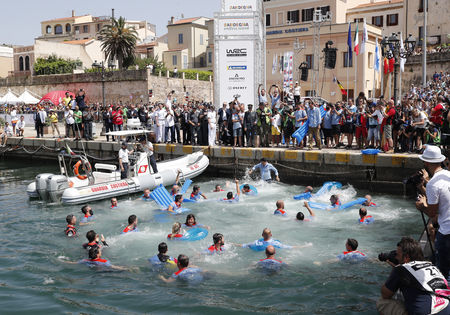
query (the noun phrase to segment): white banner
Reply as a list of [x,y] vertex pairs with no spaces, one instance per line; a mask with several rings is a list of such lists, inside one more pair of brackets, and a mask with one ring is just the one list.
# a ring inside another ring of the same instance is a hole
[[223,12],[240,12],[257,11],[257,0],[223,0]]
[[225,19],[219,19],[219,26],[218,35],[230,35],[234,36],[247,35],[254,35],[254,19],[246,18],[229,18]]
[[231,101],[238,97],[239,102],[246,104],[254,104],[255,84],[254,53],[254,41],[249,41],[241,40],[239,41],[219,41],[216,49],[219,49],[218,59],[219,79],[219,86],[220,104]]

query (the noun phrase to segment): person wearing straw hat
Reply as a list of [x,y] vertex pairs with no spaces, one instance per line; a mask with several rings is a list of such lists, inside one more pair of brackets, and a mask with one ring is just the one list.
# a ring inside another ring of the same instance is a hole
[[437,266],[447,280],[449,275],[450,265],[450,171],[443,169],[441,165],[446,158],[441,152],[439,147],[432,145],[427,145],[423,153],[419,157],[424,163],[425,168],[431,178],[426,185],[426,197],[422,195],[417,196],[416,208],[432,218],[437,216],[437,220],[439,227],[435,242],[435,246],[437,254]]

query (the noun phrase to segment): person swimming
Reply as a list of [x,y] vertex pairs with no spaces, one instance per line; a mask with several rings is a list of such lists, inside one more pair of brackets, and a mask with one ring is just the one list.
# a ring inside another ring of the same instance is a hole
[[182,208],[182,204],[183,198],[181,194],[179,194],[175,196],[174,202],[171,203],[167,209],[168,212],[175,213]]
[[363,261],[367,259],[366,255],[359,251],[357,251],[358,245],[358,243],[356,239],[348,238],[345,245],[346,249],[347,250],[337,256],[338,259],[342,261],[353,263],[355,263]]
[[146,188],[145,190],[144,188],[143,195],[141,197],[142,200],[147,201],[153,200],[151,196],[150,195],[150,189]]
[[65,235],[68,237],[76,237],[77,235],[77,230],[75,226],[76,224],[76,217],[72,214],[68,215],[67,215],[66,219],[67,225],[65,231]]
[[118,208],[118,203],[117,198],[111,198],[111,205],[110,207],[111,209]]
[[370,195],[366,195],[364,198],[367,200],[361,205],[366,206],[376,206],[376,204],[372,202],[372,196]]
[[[91,230],[86,233],[86,237],[88,241],[88,243],[84,243],[82,246],[84,249],[89,250],[93,247],[97,247],[108,246],[103,235],[103,233],[101,236],[94,231],[95,230]],[[101,244],[100,245],[100,240],[103,243]]]
[[367,209],[363,207],[359,209],[359,215],[360,217],[358,221],[359,224],[366,224],[366,225],[370,224],[374,222],[374,218],[370,215],[367,215]]
[[186,229],[195,228],[203,228],[210,229],[210,227],[202,224],[197,223],[194,214],[188,214],[185,222],[182,226],[182,228]]
[[339,199],[338,195],[333,194],[332,196],[331,194],[329,201],[330,199],[331,206],[334,208],[341,206],[341,203]]
[[267,246],[271,245],[277,248],[290,249],[294,247],[295,246],[285,245],[280,242],[280,241],[272,239],[272,233],[270,229],[269,228],[265,228],[262,233],[262,239],[255,240],[255,241],[250,243],[244,244],[241,246],[244,248],[249,248],[257,250],[264,250]]
[[168,249],[168,245],[164,242],[163,242],[158,245],[158,254],[150,258],[149,257],[149,261],[153,266],[162,267],[175,267],[177,263],[177,259],[176,259],[171,256],[167,255]]
[[180,173],[181,175],[181,170],[178,170],[177,175],[175,182],[175,183],[172,187],[171,192],[171,196],[175,196],[179,194],[180,190],[180,186],[181,186],[179,181]]
[[216,185],[214,190],[212,191],[215,192],[220,192],[225,191],[225,189],[224,191],[220,185]]
[[200,186],[196,185],[194,185],[193,190],[190,196],[190,199],[196,201],[200,200],[202,196],[205,200],[206,199],[208,198],[200,191]]
[[181,224],[182,223],[176,222],[172,225],[172,233],[168,234],[167,237],[168,239],[172,240],[181,238],[185,232],[181,227],[182,227]]
[[80,225],[84,225],[89,223],[90,222],[94,219],[92,208],[88,205],[84,205],[81,209],[81,211],[84,215],[84,216],[80,221]]
[[219,253],[224,251],[224,244],[225,246],[224,238],[223,234],[219,233],[215,233],[213,236],[213,245],[210,246],[204,253],[211,254]]
[[199,282],[203,281],[203,273],[201,269],[193,266],[189,267],[189,257],[185,255],[181,254],[178,256],[177,263],[178,271],[172,274],[171,278],[166,278],[160,274],[160,279],[167,283],[173,282],[177,280],[188,282]]
[[89,257],[90,258],[81,260],[77,263],[87,265],[90,267],[101,267],[123,271],[124,270],[131,270],[128,268],[112,265],[110,261],[102,258],[102,251],[100,247],[96,246],[92,247],[89,251]]
[[234,197],[232,192],[228,192],[226,198],[221,199],[220,201],[237,202],[239,201],[240,191],[239,184],[239,180],[235,179],[236,189],[236,195],[234,195]]
[[274,211],[274,215],[279,215],[286,216],[287,214],[288,213],[284,210],[285,204],[284,206],[284,201],[280,200],[279,199],[276,203],[276,205],[277,209]]
[[313,218],[314,220],[315,215],[314,211],[311,209],[307,201],[304,201],[304,206],[308,211],[310,215],[308,218],[305,218],[304,214],[301,211],[297,213],[296,218],[296,220],[301,221],[306,221],[304,222],[311,221]]
[[137,229],[138,219],[136,215],[130,215],[128,218],[128,225],[122,232],[122,234],[125,234],[131,232],[139,232],[138,227]]
[[267,246],[265,250],[266,258],[262,259],[257,262],[257,267],[265,271],[274,272],[280,271],[282,267],[286,265],[285,263],[280,260],[276,259],[275,258],[276,251],[274,246],[270,245],[268,246]]

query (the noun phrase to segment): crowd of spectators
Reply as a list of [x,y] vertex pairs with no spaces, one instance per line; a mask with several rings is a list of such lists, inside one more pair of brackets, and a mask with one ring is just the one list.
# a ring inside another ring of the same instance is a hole
[[[449,145],[449,115],[450,73],[436,72],[425,88],[412,85],[396,105],[393,100],[381,98],[369,99],[361,92],[354,101],[329,103],[313,98],[300,98],[300,87],[297,82],[293,89],[286,91],[275,85],[271,86],[268,92],[261,86],[258,90],[258,103],[255,109],[253,104],[243,104],[237,98],[221,105],[217,110],[211,103],[175,99],[173,90],[168,95],[164,102],[129,104],[118,103],[106,106],[97,103],[87,104],[84,91],[80,89],[74,99],[68,92],[59,105],[49,104],[34,107],[22,106],[11,106],[6,109],[13,119],[13,134],[17,133],[15,126],[18,122],[20,114],[30,112],[34,115],[36,134],[42,138],[44,125],[52,126],[52,136],[89,140],[93,139],[93,123],[103,123],[104,132],[123,130],[126,125],[153,130],[155,143],[174,143],[211,146],[216,145],[248,147],[288,147],[296,149],[329,148],[358,149],[377,148],[387,152],[420,152],[426,144]],[[307,119],[309,124],[309,134],[300,142],[291,136]],[[58,128],[58,123],[64,122],[65,133]],[[325,116],[321,116],[320,106],[325,107]],[[107,141],[116,140],[107,136]]]

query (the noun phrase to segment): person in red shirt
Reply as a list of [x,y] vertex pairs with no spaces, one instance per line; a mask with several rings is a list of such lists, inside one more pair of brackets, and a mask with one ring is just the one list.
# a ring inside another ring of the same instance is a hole
[[443,122],[443,110],[444,112],[443,102],[446,100],[441,96],[439,96],[439,102],[432,110],[430,114],[430,121],[432,122],[439,128],[442,126]]
[[384,134],[385,138],[388,143],[390,152],[393,148],[393,135],[392,137],[393,123],[395,118],[396,112],[394,105],[394,101],[390,100],[387,105],[385,113],[385,120],[386,122],[384,128]]
[[123,111],[122,111],[120,106],[116,106],[114,108],[113,106],[112,117],[113,126],[115,131],[119,131],[123,129]]

